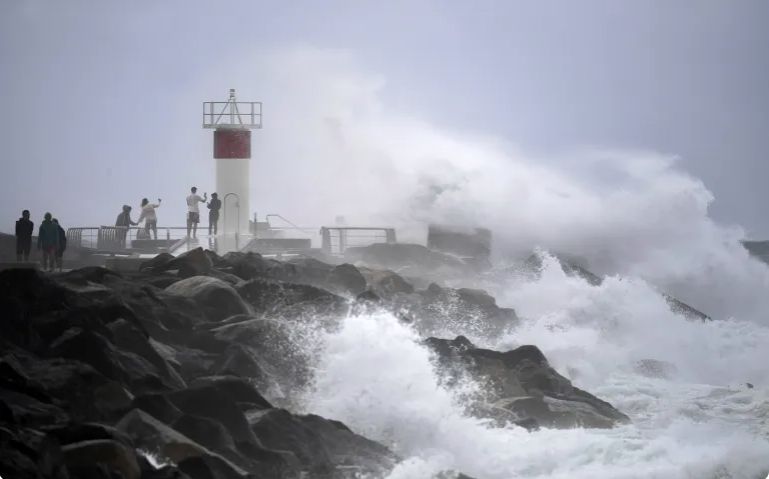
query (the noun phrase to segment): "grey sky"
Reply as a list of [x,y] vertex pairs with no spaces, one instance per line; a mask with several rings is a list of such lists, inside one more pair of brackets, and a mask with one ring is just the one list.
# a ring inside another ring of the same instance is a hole
[[[142,196],[162,196],[165,201],[181,201],[191,183],[209,190],[210,133],[200,129],[200,101],[224,99],[230,85],[265,103],[267,127],[272,99],[256,79],[237,77],[247,63],[252,52],[299,45],[347,51],[361,69],[381,75],[386,82],[382,92],[388,105],[443,127],[498,136],[547,159],[579,145],[649,149],[682,156],[682,167],[701,178],[717,197],[711,212],[719,221],[742,224],[753,236],[769,237],[769,190],[765,186],[769,172],[769,1],[584,1],[500,2],[418,1],[372,2],[142,1],[137,2],[4,0],[0,4],[0,184],[7,198],[0,206],[0,231],[9,231],[21,208],[30,208],[38,221],[44,210],[52,210],[66,224],[111,224],[124,202],[136,205]],[[161,222],[182,224],[181,207],[168,206],[167,213],[180,216],[179,222],[161,215]]]

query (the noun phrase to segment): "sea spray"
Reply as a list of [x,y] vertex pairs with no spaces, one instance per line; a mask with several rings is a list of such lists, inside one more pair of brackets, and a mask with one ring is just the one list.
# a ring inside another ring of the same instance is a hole
[[[769,445],[745,425],[745,420],[761,410],[760,405],[745,400],[744,393],[735,392],[730,402],[721,394],[712,398],[710,414],[703,417],[684,413],[681,407],[707,404],[708,395],[720,389],[716,387],[671,384],[622,371],[610,374],[596,384],[598,395],[610,400],[631,396],[619,405],[629,406],[633,424],[606,430],[542,430],[529,432],[517,427],[499,428],[465,414],[463,406],[451,392],[441,386],[430,355],[415,332],[387,312],[348,317],[338,331],[327,334],[317,367],[314,389],[306,400],[314,412],[343,421],[356,431],[391,446],[404,460],[392,473],[392,478],[427,477],[442,470],[457,470],[478,478],[544,477],[645,478],[757,477],[769,469]],[[718,409],[718,404],[742,405],[738,418],[729,419],[731,411]],[[657,395],[655,399],[641,400],[642,394]],[[589,350],[595,346],[594,339],[585,345]],[[595,353],[594,362],[606,360]],[[595,330],[592,337],[600,337],[601,331]]]

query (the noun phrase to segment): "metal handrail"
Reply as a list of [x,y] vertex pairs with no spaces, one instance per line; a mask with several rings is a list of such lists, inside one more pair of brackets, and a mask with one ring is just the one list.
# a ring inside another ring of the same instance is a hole
[[317,230],[316,228],[312,228],[302,227],[298,226],[284,217],[279,214],[266,214],[265,219],[269,224],[269,218],[274,217],[278,218],[286,223],[290,225],[290,228],[282,227],[274,227],[270,225],[270,229],[295,229],[303,232],[307,234],[315,234]]

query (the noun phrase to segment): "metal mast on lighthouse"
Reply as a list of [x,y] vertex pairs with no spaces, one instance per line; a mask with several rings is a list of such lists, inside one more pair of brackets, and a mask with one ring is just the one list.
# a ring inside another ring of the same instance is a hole
[[249,202],[251,143],[251,129],[262,129],[262,102],[237,102],[234,89],[229,89],[229,99],[225,102],[204,102],[203,128],[214,129],[214,140],[213,155],[216,161],[216,187],[219,198],[222,202],[222,210],[220,214],[219,233],[236,238],[249,233],[250,206]]

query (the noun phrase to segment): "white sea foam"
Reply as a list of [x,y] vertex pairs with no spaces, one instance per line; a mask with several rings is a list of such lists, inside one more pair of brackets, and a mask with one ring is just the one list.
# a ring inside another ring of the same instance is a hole
[[[766,346],[769,339],[769,267],[749,257],[739,241],[746,236],[742,228],[717,224],[707,214],[713,196],[700,180],[684,172],[673,155],[600,149],[581,150],[546,159],[529,156],[507,142],[470,132],[449,131],[400,111],[393,111],[383,99],[384,77],[363,73],[346,52],[298,48],[262,57],[238,75],[259,78],[259,93],[272,99],[270,122],[259,143],[259,154],[273,160],[260,164],[260,176],[290,180],[263,183],[255,195],[257,204],[280,205],[290,218],[305,223],[343,213],[350,222],[393,224],[399,228],[399,239],[424,242],[424,224],[433,221],[485,226],[494,230],[494,249],[501,258],[540,247],[582,257],[595,272],[610,275],[600,287],[564,275],[554,259],[546,257],[541,277],[505,281],[493,288],[500,305],[515,308],[522,318],[520,326],[487,346],[503,349],[526,343],[537,344],[562,374],[631,415],[634,424],[607,431],[583,430],[533,432],[495,428],[463,415],[453,396],[438,385],[427,355],[414,333],[386,314],[347,318],[342,330],[326,336],[317,374],[317,388],[308,402],[317,412],[346,422],[359,432],[392,445],[405,459],[391,477],[424,478],[433,470],[455,468],[480,478],[541,477],[621,478],[626,477],[758,477],[768,471]],[[688,321],[670,311],[658,288],[715,317],[715,322]],[[652,378],[636,368],[641,360],[656,360],[667,376]]]

